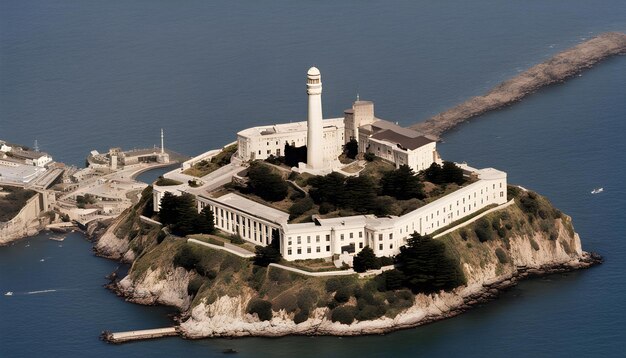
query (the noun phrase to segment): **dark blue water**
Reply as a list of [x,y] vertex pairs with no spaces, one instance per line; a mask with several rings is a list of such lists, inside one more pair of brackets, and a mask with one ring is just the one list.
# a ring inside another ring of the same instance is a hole
[[[81,165],[87,151],[115,146],[144,147],[158,143],[159,127],[166,129],[166,146],[186,154],[196,154],[232,141],[234,131],[257,124],[301,120],[307,115],[303,76],[311,64],[320,67],[324,80],[324,111],[327,117],[340,115],[357,94],[375,101],[378,116],[410,124],[470,97],[580,41],[602,31],[626,31],[626,2],[620,0],[596,2],[567,0],[510,2],[492,0],[428,2],[276,1],[271,3],[212,1],[42,1],[0,1],[0,138],[30,144],[37,138],[41,147],[62,161]],[[585,249],[603,253],[607,263],[591,270],[525,282],[495,302],[450,320],[388,335],[345,339],[330,337],[185,341],[175,338],[113,346],[97,341],[101,329],[119,330],[163,326],[170,323],[166,309],[128,304],[103,288],[104,277],[119,264],[92,256],[89,242],[73,234],[61,244],[39,236],[0,249],[0,292],[14,291],[17,295],[0,298],[0,356],[179,356],[185,354],[216,356],[225,348],[235,347],[244,356],[508,356],[621,356],[626,349],[626,281],[624,212],[626,208],[624,183],[626,155],[626,57],[616,57],[561,85],[546,88],[510,108],[480,117],[448,134],[439,148],[444,158],[482,166],[493,166],[507,171],[511,181],[541,192],[572,217]],[[59,291],[29,295],[19,293],[48,289]],[[606,192],[595,196],[588,193],[600,185]]]

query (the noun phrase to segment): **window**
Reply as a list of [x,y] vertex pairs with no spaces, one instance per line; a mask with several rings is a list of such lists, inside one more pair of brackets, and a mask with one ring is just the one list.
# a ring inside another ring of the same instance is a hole
[[359,248],[363,249],[361,248],[363,248],[363,244],[361,241],[359,244]]
[[391,249],[393,249],[393,244],[390,244],[389,247]]
[[318,235],[316,235],[316,242],[319,243],[320,241],[320,236]]
[[504,197],[504,194],[501,190],[500,195],[500,197]]
[[330,241],[330,235],[326,235],[326,240],[327,242]]
[[362,238],[363,236],[363,232],[359,232],[359,238]]
[[311,247],[307,247],[307,253],[310,254],[311,252]]
[[271,150],[268,149],[267,152],[268,155],[271,154]]
[[392,240],[393,239],[393,235],[391,232],[389,235],[389,240]]
[[319,246],[316,247],[316,252],[319,253],[321,252],[321,247]]
[[351,233],[353,232],[349,233],[349,238],[352,239],[353,237],[353,233]]
[[383,250],[383,244],[379,244],[379,250]]
[[383,239],[383,234],[379,234],[379,241],[382,241]]
[[302,253],[301,248],[297,248],[297,254],[300,255]]
[[288,248],[287,253],[288,255],[292,255],[292,249],[290,248]]
[[340,240],[343,241],[344,241],[344,234],[340,234]]
[[328,244],[326,247],[326,251],[329,252],[330,252],[330,247]]
[[301,244],[301,237],[299,236],[297,236],[297,244]]
[[311,243],[311,237],[309,236],[307,236],[307,243]]

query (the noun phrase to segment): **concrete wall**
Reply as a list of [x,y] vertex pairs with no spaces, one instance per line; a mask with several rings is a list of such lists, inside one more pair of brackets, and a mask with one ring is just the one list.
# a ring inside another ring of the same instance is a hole
[[14,218],[9,221],[4,223],[0,223],[0,245],[22,237],[36,234],[39,226],[38,216],[42,211],[42,201],[41,194],[38,193],[28,200],[26,204]]

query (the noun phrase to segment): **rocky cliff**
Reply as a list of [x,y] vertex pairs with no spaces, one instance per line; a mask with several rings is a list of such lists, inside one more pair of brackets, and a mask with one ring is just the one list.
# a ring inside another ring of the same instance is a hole
[[[275,268],[269,269],[256,267],[247,261],[221,251],[195,248],[194,269],[187,270],[182,248],[189,244],[180,239],[165,237],[161,242],[142,246],[137,255],[128,276],[117,284],[117,291],[136,303],[173,305],[181,311],[180,330],[185,337],[194,338],[217,336],[280,336],[293,334],[312,335],[356,335],[381,333],[420,325],[459,314],[475,304],[492,299],[503,289],[530,275],[539,275],[588,267],[597,262],[598,258],[582,251],[580,239],[573,229],[570,218],[552,207],[544,197],[511,187],[508,196],[515,198],[516,204],[496,211],[475,222],[437,239],[445,243],[448,255],[459,262],[468,283],[448,292],[441,291],[433,294],[413,294],[406,290],[380,292],[375,289],[376,278],[353,278],[340,284],[355,287],[347,300],[337,303],[338,289],[329,284],[332,279],[300,276]],[[148,240],[140,235],[125,243],[128,238],[113,237],[110,231],[98,242],[98,247],[120,258],[127,257],[134,240]],[[337,306],[352,307],[357,317],[345,325],[335,314]],[[258,301],[270,305],[265,314],[252,308]],[[128,216],[121,218],[113,227],[121,225]],[[371,314],[372,307],[380,310]]]

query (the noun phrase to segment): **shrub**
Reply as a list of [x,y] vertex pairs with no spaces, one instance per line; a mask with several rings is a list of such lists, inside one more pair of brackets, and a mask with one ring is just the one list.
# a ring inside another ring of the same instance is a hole
[[323,215],[328,213],[334,210],[334,206],[331,204],[327,202],[324,202],[320,204],[319,209],[319,213]]
[[156,240],[159,245],[167,236],[166,232],[162,230],[157,234]]
[[265,247],[261,246],[256,246],[255,250],[256,252],[255,256],[253,260],[255,265],[267,267],[271,263],[276,263],[283,259],[278,246],[280,242],[276,239],[273,239],[271,244]]
[[532,248],[536,251],[540,250],[540,246],[538,244],[534,239],[530,238],[530,243]]
[[307,197],[308,198],[304,198],[297,201],[289,208],[290,220],[292,220],[302,215],[308,211],[312,209],[314,204],[312,199]]
[[271,320],[272,316],[272,306],[271,302],[257,298],[253,298],[249,303],[247,307],[247,312],[251,314],[255,314],[256,313],[261,321],[266,321]]
[[465,241],[467,241],[469,237],[469,234],[467,230],[464,229],[460,231],[460,237]]
[[244,244],[245,242],[239,234],[232,234],[229,238],[232,244],[239,245]]
[[250,287],[257,291],[259,291],[265,281],[266,274],[267,272],[267,268],[263,267],[254,267],[252,271],[252,275],[249,277],[248,281],[250,285]]
[[501,264],[505,264],[506,263],[509,261],[507,256],[503,249],[501,248],[497,248],[495,251],[496,257],[497,255],[498,260]]
[[193,270],[200,261],[200,260],[196,255],[192,248],[191,249],[188,245],[184,245],[175,255],[173,261],[174,266],[178,267],[182,267],[188,270]]
[[475,230],[474,230],[480,242],[485,242],[491,240],[493,237],[493,232],[490,224],[488,220],[484,218],[481,218],[481,219],[477,221]]
[[558,237],[558,233],[555,231],[551,231],[549,235],[549,239],[553,241],[556,241]]
[[316,292],[312,290],[307,288],[307,289],[302,290],[299,294],[297,298],[297,304],[301,311],[307,311],[307,315],[310,309],[317,300],[317,294]]
[[386,266],[393,265],[394,263],[394,258],[392,257],[386,256],[382,256],[378,258],[381,266]]
[[204,283],[207,282],[203,277],[197,276],[195,277],[189,281],[187,288],[187,293],[190,295],[196,295],[199,290]]
[[351,324],[354,320],[356,312],[356,308],[349,306],[340,306],[342,307],[337,307],[332,310],[331,315],[331,320],[334,322],[339,322],[343,324]]
[[351,287],[349,286],[343,286],[338,289],[335,294],[334,297],[335,300],[340,303],[344,303],[348,301],[352,295],[353,291]]
[[389,270],[384,272],[377,277],[381,277],[381,284],[378,289],[382,291],[395,290],[403,287],[403,283],[405,279],[404,274],[400,271],[396,269],[392,269],[394,270]]
[[345,277],[332,277],[326,281],[325,286],[326,291],[330,293],[330,292],[334,292],[338,290],[340,288],[344,286],[349,285],[351,280],[349,278]]
[[184,184],[182,182],[175,180],[162,177],[164,176],[159,176],[155,183],[155,185],[160,186],[171,186]]
[[364,155],[364,159],[369,162],[370,162],[374,161],[375,157],[375,155],[374,154],[370,152],[366,152]]
[[373,305],[364,305],[363,307],[358,309],[357,313],[355,314],[355,318],[360,321],[371,320],[375,319],[380,317],[386,313],[386,309],[384,305],[375,306]]
[[294,323],[298,324],[304,322],[308,320],[309,316],[309,311],[307,310],[300,310],[294,317]]
[[369,246],[365,246],[355,257],[354,255],[353,264],[354,270],[357,272],[364,272],[371,269],[380,269],[381,265],[378,259],[371,248]]

